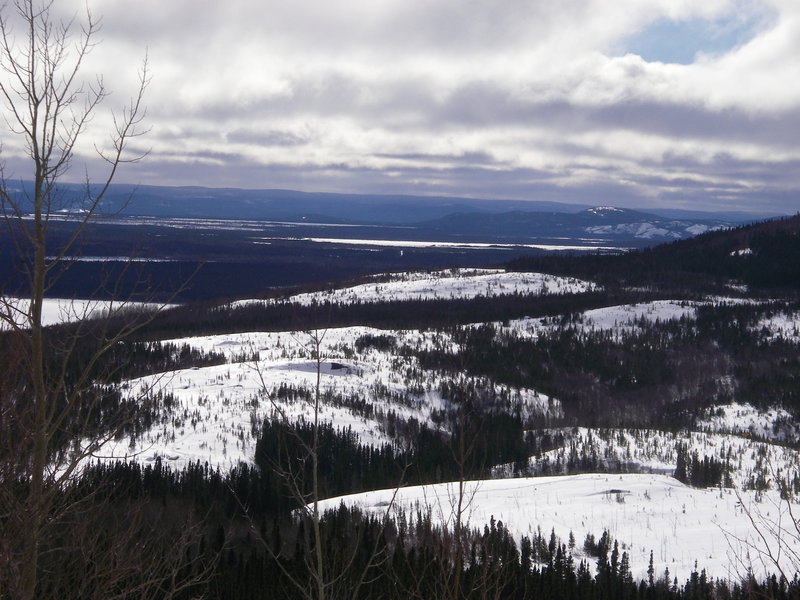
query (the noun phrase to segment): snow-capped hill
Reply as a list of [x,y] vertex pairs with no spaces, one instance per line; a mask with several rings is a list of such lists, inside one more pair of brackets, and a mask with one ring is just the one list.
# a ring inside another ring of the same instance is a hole
[[598,206],[586,210],[585,212],[599,216],[606,216],[615,213],[621,213],[625,210],[611,206]]

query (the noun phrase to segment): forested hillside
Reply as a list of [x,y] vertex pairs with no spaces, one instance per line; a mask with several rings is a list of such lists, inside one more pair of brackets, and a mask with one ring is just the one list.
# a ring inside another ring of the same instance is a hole
[[583,277],[596,277],[607,285],[647,285],[662,289],[685,289],[724,290],[726,284],[733,282],[750,286],[755,290],[779,290],[789,292],[796,291],[800,285],[800,215],[706,233],[689,239],[635,251],[622,255],[602,255],[591,257],[538,257],[515,260],[508,267],[514,270],[554,272]]

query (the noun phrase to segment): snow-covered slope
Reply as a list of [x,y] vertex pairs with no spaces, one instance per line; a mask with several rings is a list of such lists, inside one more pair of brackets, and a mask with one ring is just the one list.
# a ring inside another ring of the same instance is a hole
[[[469,526],[481,528],[493,518],[503,522],[516,537],[532,536],[539,528],[546,537],[553,531],[566,544],[571,531],[577,542],[574,554],[576,561],[585,558],[581,545],[588,533],[598,538],[606,529],[629,555],[632,573],[636,579],[646,579],[649,560],[652,550],[656,577],[662,577],[666,569],[682,583],[696,566],[706,569],[709,577],[736,580],[745,575],[749,566],[758,576],[776,569],[761,555],[767,549],[753,528],[748,513],[758,522],[763,518],[775,523],[781,515],[786,519],[789,505],[781,501],[777,493],[761,494],[758,502],[753,492],[736,493],[730,489],[693,489],[665,475],[603,474],[582,475],[468,482],[465,491]],[[322,503],[323,509],[332,509],[343,503],[377,514],[384,514],[396,491],[394,511],[403,511],[412,516],[419,510],[429,513],[439,523],[452,526],[458,486],[455,482],[362,493],[327,500]],[[765,530],[767,546],[775,553],[778,549],[778,538]],[[798,569],[792,564],[784,546],[782,560],[790,575]],[[796,552],[800,547],[797,539],[783,539]],[[800,506],[793,504],[791,509],[799,512]]]
[[[467,299],[481,296],[488,297],[516,294],[554,294],[581,293],[598,289],[594,283],[577,279],[538,273],[526,273],[508,272],[498,269],[454,269],[445,271],[400,273],[375,276],[373,282],[341,289],[290,296],[284,301],[306,305],[312,304],[420,300],[455,299]],[[255,300],[245,300],[233,303],[233,306],[262,301]]]
[[590,235],[630,237],[648,240],[674,240],[683,239],[711,231],[723,228],[722,224],[717,226],[680,221],[665,221],[647,222],[623,223],[608,225],[596,225],[585,227],[585,231]]
[[761,330],[768,339],[783,339],[791,341],[796,341],[800,340],[800,314],[791,312],[780,312],[769,317],[765,317],[758,323],[757,328]]
[[[223,365],[189,369],[147,376],[127,382],[123,390],[127,397],[140,399],[156,395],[169,396],[151,427],[140,435],[110,442],[95,457],[104,460],[123,458],[150,461],[162,456],[178,467],[197,460],[225,468],[253,460],[256,440],[263,418],[285,418],[290,421],[311,420],[313,403],[281,393],[281,388],[309,392],[315,388],[317,364],[313,358],[319,341],[322,407],[320,418],[342,428],[350,427],[364,444],[381,444],[394,441],[386,432],[388,419],[403,421],[413,418],[422,423],[430,423],[432,413],[449,407],[439,390],[443,375],[420,369],[415,359],[367,347],[356,355],[354,349],[362,336],[391,336],[398,346],[428,347],[443,340],[436,332],[387,331],[363,327],[350,327],[316,332],[259,332],[178,339],[171,343],[224,353],[230,362]],[[490,388],[494,396],[504,399],[508,411],[519,409],[522,415],[542,414],[559,415],[562,410],[558,401],[530,389],[518,389],[473,378],[466,378],[478,389]]]
[[[693,320],[696,316],[697,302],[674,300],[660,300],[650,302],[611,306],[582,312],[570,319],[569,325],[588,331],[610,331],[616,334],[638,330],[640,322],[653,323],[684,319]],[[539,330],[559,328],[563,327],[562,317],[552,317],[515,319],[509,322],[507,328],[524,334],[535,335]]]
[[[608,430],[573,428],[547,431],[562,441],[527,461],[527,474],[549,475],[574,471],[577,458],[589,455],[597,470],[631,471],[625,474],[595,473],[555,477],[500,479],[515,474],[511,465],[496,465],[493,479],[469,484],[470,525],[481,527],[494,516],[519,536],[554,532],[566,542],[571,531],[577,541],[575,560],[586,558],[581,548],[584,536],[608,531],[629,555],[635,577],[645,577],[651,549],[657,577],[666,571],[684,581],[696,563],[713,577],[737,579],[751,565],[758,574],[774,570],[774,565],[760,564],[750,516],[772,522],[788,507],[777,495],[777,482],[794,474],[800,461],[796,450],[751,438],[791,441],[798,429],[784,428],[776,435],[775,424],[792,419],[785,411],[759,411],[739,404],[714,407],[696,425],[703,431]],[[387,423],[415,420],[424,424],[442,423],[441,412],[453,409],[442,390],[453,376],[423,369],[411,349],[453,349],[457,338],[446,332],[348,327],[316,331],[253,332],[169,340],[174,344],[224,354],[227,364],[146,376],[126,383],[123,391],[129,398],[162,397],[149,428],[106,445],[96,458],[152,461],[159,458],[178,468],[196,460],[227,469],[241,461],[252,462],[259,430],[264,419],[311,420],[313,394],[319,368],[322,421],[351,429],[363,444],[397,443]],[[564,294],[596,290],[592,282],[540,274],[525,274],[486,269],[460,270],[386,275],[352,288],[292,296],[278,301],[247,300],[251,302],[336,303],[487,297],[509,294]],[[695,319],[702,302],[662,301],[606,307],[569,316],[569,327],[622,335],[643,328],[646,323]],[[526,415],[562,415],[560,402],[532,389],[517,389],[461,374],[461,382],[492,394],[504,409]],[[734,488],[694,489],[671,478],[680,451],[725,463]],[[410,512],[429,510],[440,523],[451,524],[454,484],[401,488],[396,505]],[[518,319],[507,323],[502,329],[530,335],[565,326],[560,317]],[[331,508],[343,502],[383,512],[394,491],[379,491],[325,501]],[[780,316],[762,324],[766,335],[794,335],[794,317]],[[792,549],[800,551],[800,542],[792,540]]]

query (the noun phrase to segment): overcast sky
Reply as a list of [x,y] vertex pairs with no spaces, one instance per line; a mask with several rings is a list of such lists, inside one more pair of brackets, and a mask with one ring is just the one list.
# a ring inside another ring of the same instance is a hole
[[[217,0],[87,0],[91,10],[104,24],[84,72],[102,73],[113,94],[103,109],[125,101],[134,89],[137,66],[148,52],[152,81],[147,96],[149,134],[136,143],[151,151],[145,162],[122,169],[118,182],[368,193],[404,193],[543,200],[624,206],[791,212],[800,211],[800,1],[794,0]],[[20,146],[5,132],[2,149],[8,175],[28,177],[17,158]],[[67,16],[81,12],[84,0],[56,0],[57,9]],[[102,113],[92,123],[97,130],[107,123]],[[77,162],[72,176],[80,177],[84,169]]]

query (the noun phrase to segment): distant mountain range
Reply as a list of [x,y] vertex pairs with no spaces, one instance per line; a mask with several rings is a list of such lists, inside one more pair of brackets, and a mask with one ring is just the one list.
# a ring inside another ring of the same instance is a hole
[[[638,246],[690,237],[697,234],[746,222],[764,219],[775,215],[728,212],[715,213],[664,209],[638,210],[536,201],[501,200],[446,197],[310,193],[287,190],[251,190],[224,188],[141,186],[119,184],[111,187],[101,207],[103,213],[112,213],[122,217],[224,219],[304,223],[397,226],[408,227],[427,237],[443,235],[478,241],[519,242],[525,240],[562,240],[600,244],[605,242]],[[80,185],[63,185],[64,206],[74,205],[83,189]],[[16,190],[16,197],[24,203],[24,183]]]

